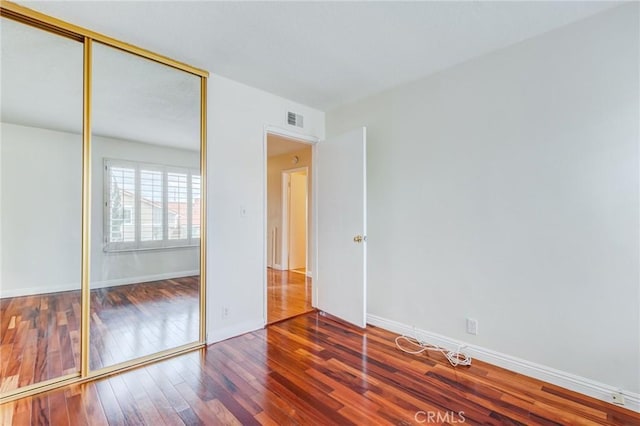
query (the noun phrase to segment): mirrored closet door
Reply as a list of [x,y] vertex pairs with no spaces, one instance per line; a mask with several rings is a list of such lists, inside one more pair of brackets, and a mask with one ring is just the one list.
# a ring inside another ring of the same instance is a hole
[[1,54],[0,202],[0,394],[70,375],[79,375],[80,365],[81,283],[81,251],[83,43],[78,41],[14,21],[3,17],[0,24]]
[[92,170],[92,199],[90,369],[96,370],[198,341],[199,335],[201,175],[200,168],[200,77],[99,43],[93,44]]
[[203,269],[200,262],[205,256],[205,220],[206,86],[207,72],[114,39],[38,13],[7,1],[0,3],[0,85],[0,403],[104,375],[205,346]]

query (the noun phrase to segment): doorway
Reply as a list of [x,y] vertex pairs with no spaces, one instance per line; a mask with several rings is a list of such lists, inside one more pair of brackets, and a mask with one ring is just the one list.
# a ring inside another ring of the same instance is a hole
[[311,229],[312,179],[313,150],[310,143],[286,136],[271,133],[267,133],[266,143],[267,159],[267,195],[266,224],[267,236],[266,323],[270,324],[308,312],[312,310],[312,265],[313,241]]

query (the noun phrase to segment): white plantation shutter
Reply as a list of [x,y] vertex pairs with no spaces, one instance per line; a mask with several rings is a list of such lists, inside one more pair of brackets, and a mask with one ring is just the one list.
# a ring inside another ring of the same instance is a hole
[[169,217],[168,228],[168,238],[171,240],[180,240],[187,239],[188,215],[188,194],[187,173],[181,173],[169,172],[167,176],[168,198],[168,213]]
[[196,174],[191,174],[191,231],[190,238],[195,239],[200,239],[200,228],[201,206],[201,177]]
[[108,223],[109,241],[115,243],[135,242],[136,231],[135,222],[131,220],[135,215],[135,202],[136,198],[135,187],[135,167],[118,166],[108,168],[110,186],[108,206]]
[[199,245],[200,229],[200,209],[201,189],[200,176],[194,171],[188,169],[170,166],[138,163],[118,160],[105,160],[105,183],[104,224],[105,236],[104,247],[105,251],[122,251],[195,245]]
[[160,241],[164,240],[164,229],[163,225],[164,221],[163,192],[163,175],[162,171],[154,170],[147,170],[141,167],[140,172],[140,241]]

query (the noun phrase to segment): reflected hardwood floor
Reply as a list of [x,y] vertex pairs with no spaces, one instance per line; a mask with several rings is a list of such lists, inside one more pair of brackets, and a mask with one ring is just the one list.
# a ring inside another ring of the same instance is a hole
[[91,298],[90,368],[94,370],[196,341],[199,335],[199,276],[173,279],[92,290]]
[[267,306],[268,310],[267,315],[267,322],[270,324],[298,315],[309,312],[313,309],[311,304],[312,300],[312,290],[311,279],[300,273],[289,271],[283,271],[267,268]]
[[358,328],[329,320],[317,313],[311,313],[212,345],[205,349],[98,381],[69,387],[0,406],[0,425],[52,424],[57,426],[86,424],[95,425],[241,425],[399,425],[428,424],[425,420],[428,413],[434,413],[432,418],[448,419],[430,424],[462,424],[460,413],[464,416],[464,425],[640,425],[640,414],[475,360],[470,367],[454,368],[438,353],[411,355],[396,350],[394,340],[396,335],[376,327]]
[[58,377],[78,371],[79,365],[80,291],[69,291],[56,293],[0,299],[0,392],[4,392],[33,383]]
[[[199,327],[199,276],[91,290],[90,366],[93,370],[197,340]],[[80,312],[80,290],[38,295],[0,299],[0,392],[73,373],[79,370]]]

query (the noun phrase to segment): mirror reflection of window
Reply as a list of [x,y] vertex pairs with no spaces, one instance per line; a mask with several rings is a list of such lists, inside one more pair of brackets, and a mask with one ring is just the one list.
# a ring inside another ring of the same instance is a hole
[[91,304],[90,343],[96,355],[90,357],[90,369],[95,370],[195,342],[199,339],[200,178],[200,77],[94,42],[93,55],[92,168],[103,172],[92,173],[92,209]]

